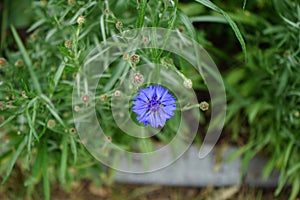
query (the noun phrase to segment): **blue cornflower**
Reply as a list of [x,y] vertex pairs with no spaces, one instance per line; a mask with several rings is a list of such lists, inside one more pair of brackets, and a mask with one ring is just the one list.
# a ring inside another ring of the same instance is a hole
[[145,126],[150,123],[152,127],[156,128],[164,126],[166,121],[174,116],[174,112],[173,112],[176,108],[175,99],[171,93],[166,89],[161,86],[157,85],[152,85],[145,88],[139,90],[139,91],[133,102],[133,111],[138,115],[137,119],[140,123],[144,123]]

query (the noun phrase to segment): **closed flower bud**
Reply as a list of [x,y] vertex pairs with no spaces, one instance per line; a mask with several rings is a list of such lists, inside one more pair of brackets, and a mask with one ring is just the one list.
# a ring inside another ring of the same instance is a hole
[[202,111],[205,111],[209,109],[209,104],[206,102],[204,101],[200,103],[199,106]]
[[25,91],[22,91],[21,94],[23,98],[28,98]]
[[112,141],[112,139],[109,135],[107,138],[106,136],[106,141],[109,143],[113,142]]
[[130,60],[133,66],[134,65],[135,65],[139,63],[140,59],[138,55],[135,54],[131,56]]
[[53,119],[51,119],[47,122],[47,126],[50,128],[54,128],[56,123],[55,122]]
[[0,58],[0,67],[1,67],[5,66],[6,62],[6,59],[2,58]]
[[117,89],[114,93],[115,98],[116,97],[119,97],[121,94],[122,93],[118,90]]
[[104,12],[105,14],[109,14],[110,10],[109,12],[109,9],[105,9]]
[[77,20],[77,22],[79,25],[83,25],[81,24],[85,23],[85,19],[84,16],[79,16]]
[[85,104],[86,103],[89,101],[89,96],[88,95],[84,95],[82,98],[82,100]]
[[66,48],[70,48],[71,46],[71,42],[68,40],[66,40],[64,44],[64,45]]
[[185,79],[183,83],[184,87],[185,87],[189,89],[193,88],[192,87],[192,81],[189,79]]
[[20,59],[19,59],[13,64],[18,67],[22,67],[23,65],[23,61]]
[[75,128],[70,128],[69,131],[70,134],[75,134],[76,132]]
[[74,111],[77,112],[80,110],[80,107],[76,105],[75,107],[74,105]]
[[133,83],[138,86],[142,85],[142,84],[144,80],[144,78],[142,74],[138,73],[134,73],[132,79]]
[[185,30],[186,29],[182,26],[181,26],[178,28],[179,32],[183,33]]
[[102,94],[100,97],[101,101],[106,101],[107,99],[107,95],[106,94]]
[[128,59],[129,61],[129,53],[128,55],[127,53],[123,55],[123,60],[127,61]]
[[120,21],[119,20],[116,24],[116,28],[118,29],[122,29],[123,27],[123,23]]
[[73,73],[72,75],[74,79],[77,77],[77,73]]
[[149,42],[149,38],[147,37],[143,37],[143,42],[144,44],[148,44]]
[[63,115],[64,119],[65,118],[69,117],[69,113],[68,112],[64,112]]

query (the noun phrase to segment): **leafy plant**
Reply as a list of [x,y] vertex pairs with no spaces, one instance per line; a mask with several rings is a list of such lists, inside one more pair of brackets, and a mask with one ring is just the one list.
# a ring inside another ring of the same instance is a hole
[[227,88],[230,94],[230,99],[228,117],[229,124],[234,131],[234,137],[237,137],[239,133],[241,137],[247,137],[246,145],[241,147],[236,154],[244,154],[244,161],[243,165],[245,169],[249,160],[258,152],[262,151],[270,158],[269,162],[264,171],[264,176],[267,177],[274,168],[280,169],[280,174],[279,185],[275,193],[277,196],[284,186],[288,183],[292,185],[292,191],[289,198],[294,200],[299,192],[300,176],[300,162],[299,127],[300,123],[299,112],[300,98],[299,91],[300,81],[299,77],[300,51],[299,25],[300,17],[300,4],[290,0],[280,1],[274,0],[272,6],[266,9],[276,9],[277,16],[273,16],[272,21],[262,18],[259,24],[252,26],[244,26],[244,35],[249,44],[248,49],[249,61],[245,67],[231,69],[226,77],[227,83]]
[[[1,141],[0,169],[2,185],[18,167],[23,173],[26,196],[39,195],[33,192],[42,185],[45,200],[50,198],[50,184],[59,182],[66,189],[70,188],[71,184],[84,178],[88,178],[100,184],[104,184],[108,179],[104,169],[85,149],[76,133],[73,122],[72,115],[72,101],[71,96],[77,72],[79,68],[83,63],[90,50],[112,35],[127,30],[148,26],[172,29],[179,29],[196,40],[207,41],[194,28],[188,16],[178,9],[178,1],[167,0],[157,1],[127,1],[123,0],[101,1],[88,0],[84,1],[65,0],[49,1],[29,1],[24,10],[31,15],[23,21],[21,16],[11,14],[20,7],[10,1],[4,1],[4,10],[2,16],[2,34],[1,39],[2,57],[0,61],[0,101]],[[112,88],[121,76],[127,72],[119,70],[127,65],[127,71],[131,64],[120,58],[104,76],[104,80],[101,84],[99,90],[103,104],[99,110],[100,120],[112,121],[112,117],[106,114],[109,107],[108,101],[114,92]],[[236,25],[225,12],[208,0],[196,0],[200,3],[222,14],[233,29],[245,53],[246,53],[245,43]],[[182,72],[182,76],[191,77],[195,88],[205,89],[204,83],[200,82],[198,77],[193,75],[193,70],[186,64],[177,69]],[[165,129],[166,134],[160,137],[160,141],[168,141],[173,137],[171,129],[177,126],[170,124]],[[128,149],[133,142],[123,135],[119,135],[116,142]],[[171,55],[160,54],[152,59],[163,63],[171,61]],[[26,33],[19,31],[15,27],[27,25],[32,19],[33,23],[27,29]],[[117,134],[118,129],[109,123],[105,123],[112,134]],[[140,144],[148,149],[146,140]],[[178,63],[187,63],[182,59],[178,59]],[[9,27],[10,33],[6,32]]]

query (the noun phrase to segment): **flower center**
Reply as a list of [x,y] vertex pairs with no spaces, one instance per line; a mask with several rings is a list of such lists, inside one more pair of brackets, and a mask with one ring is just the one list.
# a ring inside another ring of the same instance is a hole
[[150,110],[150,112],[155,112],[159,111],[159,110],[161,107],[161,103],[158,99],[157,101],[156,98],[153,99],[148,102],[148,110]]

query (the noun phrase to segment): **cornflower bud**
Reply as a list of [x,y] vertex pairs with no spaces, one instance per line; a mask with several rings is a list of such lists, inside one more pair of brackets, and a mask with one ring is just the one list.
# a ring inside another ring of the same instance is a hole
[[81,25],[85,23],[85,20],[84,15],[83,17],[82,15],[78,17],[77,21],[78,25]]

